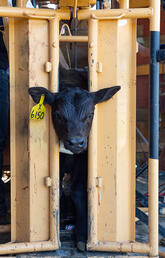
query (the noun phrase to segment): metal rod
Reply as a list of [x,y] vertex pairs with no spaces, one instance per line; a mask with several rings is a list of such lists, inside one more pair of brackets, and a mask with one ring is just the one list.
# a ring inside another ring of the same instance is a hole
[[149,154],[149,168],[148,172],[149,186],[148,185],[149,191],[148,190],[149,195],[149,243],[151,247],[150,253],[150,257],[158,257],[158,182],[159,172],[158,168],[159,150],[159,64],[157,60],[157,52],[160,47],[160,0],[151,0],[150,5],[153,9],[153,15],[150,21],[150,35],[151,33],[150,40],[150,131]]
[[105,9],[104,11],[102,10],[91,10],[88,12],[84,10],[79,10],[77,16],[79,21],[80,20],[85,20],[89,19],[93,13],[95,16],[103,18],[104,17],[108,17],[112,18],[114,16],[121,16],[122,14],[122,18],[148,18],[152,17],[153,13],[153,8],[149,7],[150,8],[142,8],[124,9]]
[[[55,242],[58,246],[58,248],[60,244],[59,235],[59,181],[59,143],[57,135],[55,133],[52,122],[51,111],[50,114],[50,122],[49,126],[50,130],[49,135],[50,135],[49,148],[50,164],[49,162],[50,174],[51,181],[52,183],[50,189],[50,239]],[[55,19],[53,19],[49,21],[49,26],[50,56],[50,61],[52,65],[52,69],[50,73],[50,91],[53,92],[57,92],[58,90],[58,78],[59,56],[59,21],[58,17]]]
[[92,245],[88,244],[87,246],[88,250],[93,251],[91,250],[100,251],[105,251],[110,252],[108,251],[115,252],[127,252],[144,253],[148,253],[150,252],[150,248],[149,244],[134,242],[98,242]]
[[88,42],[88,36],[60,36],[59,40],[61,41],[59,42]]
[[56,250],[58,248],[53,241],[43,241],[39,242],[34,242],[16,243],[11,243],[1,244],[0,247],[0,251],[1,255],[6,254],[12,254],[19,253],[32,252],[43,251]]
[[62,10],[43,9],[31,8],[27,8],[9,7],[0,7],[0,16],[3,17],[13,17],[28,18],[45,19],[52,19],[58,16],[59,20],[69,20],[70,18],[70,14],[69,10],[62,11]]
[[[77,47],[77,43],[74,43],[74,69],[77,69],[78,65],[78,52],[77,54],[78,50]],[[76,37],[77,33],[77,18],[74,18],[74,34]]]
[[[95,113],[91,130],[90,134],[88,152],[88,207],[88,215],[90,226],[88,224],[88,243],[91,244],[95,243],[97,240],[97,201],[98,199],[96,186],[97,168],[97,107],[96,105],[95,112]],[[96,20],[91,19],[89,20],[88,31],[88,35],[89,39],[88,46],[88,51],[89,73],[89,91],[96,91],[98,86],[97,83],[97,74],[96,70],[97,58],[97,45],[98,39],[97,41],[98,33],[98,21]]]
[[159,242],[158,244],[159,239],[158,234],[158,160],[154,159],[149,159],[149,163],[148,182],[148,190],[149,196],[148,205],[149,217],[148,215],[149,221],[149,231],[148,229],[149,235],[149,243],[151,247],[150,257],[157,257],[158,255],[158,248]]
[[[65,12],[61,10],[44,9],[30,8],[20,8],[14,7],[16,8],[10,7],[0,7],[0,16],[3,17],[15,17],[43,19],[48,19],[55,18],[55,16],[59,16],[59,20],[69,20],[70,18],[70,12],[69,10],[65,10]],[[99,17],[108,17],[112,18],[114,16],[121,16],[122,14],[122,18],[151,18],[153,14],[153,8],[149,7],[151,8],[142,8],[124,9],[126,10],[120,9],[110,9],[104,10],[104,12],[101,10],[91,10],[87,12],[88,11],[80,10],[78,12],[78,20],[86,20],[90,18],[92,14],[93,14]]]

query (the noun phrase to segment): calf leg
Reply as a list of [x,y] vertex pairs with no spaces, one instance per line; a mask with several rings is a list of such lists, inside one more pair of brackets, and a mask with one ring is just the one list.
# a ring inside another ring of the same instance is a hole
[[87,238],[87,195],[85,191],[80,187],[80,189],[72,191],[72,195],[71,195],[73,202],[75,206],[76,212],[76,233],[77,247],[80,251],[84,251],[85,249],[85,245]]

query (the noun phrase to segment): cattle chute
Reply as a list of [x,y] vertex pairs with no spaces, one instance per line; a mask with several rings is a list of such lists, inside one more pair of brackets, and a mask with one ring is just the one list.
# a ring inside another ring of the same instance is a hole
[[[89,230],[88,249],[95,250],[149,253],[151,257],[158,255],[158,176],[158,169],[157,144],[153,144],[153,137],[158,135],[157,129],[158,118],[151,129],[151,144],[149,164],[150,184],[149,218],[150,224],[148,245],[134,242],[135,200],[135,104],[136,48],[136,18],[150,18],[150,29],[152,33],[152,37],[158,49],[159,34],[160,6],[159,1],[150,1],[150,7],[144,8],[129,9],[128,1],[121,1],[121,9],[99,10],[94,11],[87,9],[78,11],[77,16],[78,20],[88,20],[89,37],[67,36],[59,36],[59,21],[70,19],[70,9],[48,10],[0,7],[0,16],[10,17],[9,31],[10,35],[10,62],[11,112],[11,157],[12,179],[12,199],[11,203],[12,215],[12,241],[17,243],[1,245],[0,254],[37,251],[44,250],[54,250],[59,248],[59,181],[59,155],[58,140],[54,136],[54,131],[48,117],[40,125],[28,122],[28,115],[32,103],[27,101],[28,97],[27,88],[36,84],[42,84],[54,92],[58,90],[59,41],[88,41],[89,55],[90,90],[117,84],[122,86],[122,90],[118,97],[114,97],[113,102],[103,105],[96,110],[89,146],[89,185],[88,189],[89,201]],[[151,110],[158,115],[158,110],[153,108],[158,100],[156,93],[151,100]],[[154,70],[155,77],[151,82],[151,89],[158,93],[158,83],[155,79],[157,75]],[[52,64],[49,72],[44,68],[48,61]],[[108,110],[113,110],[111,121],[109,117]],[[25,107],[20,111],[20,103]],[[151,115],[151,125],[153,125],[153,119]],[[107,202],[111,203],[107,210]],[[123,182],[123,172],[125,182]],[[158,71],[158,62],[156,64]]]

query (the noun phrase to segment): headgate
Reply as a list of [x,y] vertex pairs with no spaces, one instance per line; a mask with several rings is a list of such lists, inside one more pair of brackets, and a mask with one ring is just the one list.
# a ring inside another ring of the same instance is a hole
[[[0,254],[50,250],[55,250],[60,247],[59,234],[59,149],[58,140],[55,135],[50,116],[50,109],[44,120],[39,123],[29,120],[29,112],[32,106],[32,102],[28,95],[28,88],[32,86],[44,86],[54,92],[58,89],[59,41],[81,42],[88,42],[89,80],[89,90],[93,91],[113,85],[121,85],[121,90],[111,101],[99,105],[96,109],[89,141],[88,188],[88,250],[148,253],[152,257],[158,256],[158,135],[158,109],[155,108],[158,102],[158,63],[155,56],[159,48],[160,1],[151,0],[148,8],[129,9],[129,0],[120,0],[120,9],[95,10],[85,9],[78,9],[77,14],[78,20],[88,20],[88,36],[59,36],[59,20],[70,20],[70,9],[62,6],[59,10],[37,9],[28,9],[20,6],[27,1],[18,1],[17,8],[0,7],[0,16],[9,17],[9,26],[10,88],[11,142],[11,239],[13,243],[0,245]],[[152,59],[151,70],[154,75],[151,79],[151,117],[149,173],[149,243],[145,244],[135,242],[135,175],[136,89],[136,18],[150,18],[150,30],[152,31],[151,54]],[[73,4],[76,11],[77,0]]]

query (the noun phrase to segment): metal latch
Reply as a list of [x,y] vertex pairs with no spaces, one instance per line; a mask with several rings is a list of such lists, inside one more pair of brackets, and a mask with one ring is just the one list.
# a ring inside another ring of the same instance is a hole
[[45,178],[45,184],[47,187],[51,187],[52,183],[52,179],[48,176],[46,177]]
[[102,178],[100,177],[96,177],[96,187],[97,187],[101,188],[102,186]]

